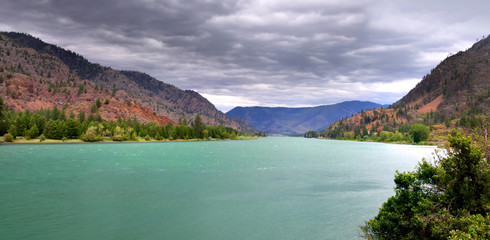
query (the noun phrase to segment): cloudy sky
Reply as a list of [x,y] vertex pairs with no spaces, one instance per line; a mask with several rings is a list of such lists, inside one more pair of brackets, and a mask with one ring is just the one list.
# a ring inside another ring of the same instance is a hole
[[0,11],[0,31],[26,32],[45,41],[75,51],[90,60],[116,69],[141,71],[183,89],[192,89],[202,94],[224,112],[236,106],[284,106],[293,107],[331,104],[349,100],[367,100],[385,104],[393,103],[407,93],[426,74],[450,53],[469,48],[474,42],[490,33],[490,0],[445,1],[409,0],[405,1],[387,0],[220,0],[82,0],[2,0]]

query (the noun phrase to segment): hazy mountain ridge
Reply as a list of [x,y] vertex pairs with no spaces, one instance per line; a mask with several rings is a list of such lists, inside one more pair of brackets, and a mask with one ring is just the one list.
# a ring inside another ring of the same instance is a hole
[[383,105],[371,102],[353,101],[346,102],[330,105],[326,105],[314,107],[298,108],[272,107],[236,107],[225,114],[230,117],[239,117],[252,125],[256,129],[269,134],[283,134],[287,135],[296,134],[302,134],[313,129],[317,131],[323,129],[333,122],[341,118],[350,116],[362,110],[384,107]]
[[10,32],[8,33],[1,33],[20,45],[19,47],[23,47],[31,48],[41,53],[56,57],[68,67],[70,73],[82,80],[88,80],[94,83],[98,86],[114,94],[122,90],[130,97],[133,102],[153,112],[157,115],[166,117],[177,123],[182,118],[193,120],[196,114],[200,114],[204,123],[212,125],[223,125],[243,131],[253,131],[253,128],[243,122],[239,123],[228,117],[223,112],[217,110],[213,104],[196,92],[189,90],[182,90],[174,86],[155,79],[147,74],[134,71],[121,71],[106,67],[90,62],[78,54],[44,42],[27,34]]

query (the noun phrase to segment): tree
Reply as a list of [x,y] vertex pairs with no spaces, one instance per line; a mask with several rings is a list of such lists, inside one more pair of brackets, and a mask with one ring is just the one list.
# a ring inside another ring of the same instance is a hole
[[13,124],[9,127],[8,132],[8,133],[14,137],[14,139],[17,135],[17,129],[15,125]]
[[428,128],[422,124],[415,124],[411,126],[409,133],[415,143],[419,143],[419,142],[427,140],[430,132]]
[[147,128],[142,128],[144,129],[141,129],[139,133],[139,137],[140,137],[144,138],[147,134],[148,136],[148,133],[146,129]]
[[192,125],[194,132],[194,134],[196,138],[202,138],[203,134],[203,131],[205,127],[199,114],[196,114],[194,121],[193,120]]
[[31,138],[35,138],[39,136],[39,130],[36,125],[35,123],[29,130],[28,132],[28,136]]
[[4,107],[3,102],[3,98],[0,97],[0,119],[2,119],[3,115],[3,109]]
[[[397,172],[395,178],[395,196],[389,198],[382,206],[377,216],[367,222],[361,228],[366,238],[371,239],[490,239],[490,167],[488,161],[488,156],[484,157],[482,148],[472,143],[470,139],[458,135],[450,136],[446,156],[438,156],[434,163],[429,163],[425,159],[420,163],[415,171],[402,173]],[[483,144],[488,145],[488,141]]]
[[97,98],[96,103],[96,107],[98,110],[101,106],[101,102],[100,98]]
[[78,117],[78,121],[81,123],[85,122],[85,113],[86,112],[83,111],[79,112]]
[[46,123],[46,117],[42,115],[36,114],[34,114],[32,122],[38,127],[39,131],[39,133],[42,133],[44,130]]
[[94,103],[91,107],[90,111],[92,112],[90,113],[96,113],[98,109],[96,103]]
[[57,138],[56,134],[57,124],[53,119],[50,119],[46,124],[45,128],[43,132],[43,133],[47,138],[51,139],[55,139]]
[[453,137],[448,140],[451,147],[448,151],[448,157],[440,162],[445,174],[440,178],[441,182],[447,189],[447,197],[446,201],[451,202],[453,209],[468,209],[473,212],[477,213],[486,214],[490,209],[485,209],[486,205],[490,204],[490,174],[489,163],[482,161],[483,153],[482,149],[470,144],[472,139],[457,137]]
[[204,129],[203,132],[203,137],[204,139],[208,139],[209,137],[209,131],[206,129]]
[[57,107],[56,104],[51,111],[50,118],[54,120],[58,120],[60,113],[60,112]]
[[174,127],[172,122],[170,122],[164,127],[166,128],[167,136],[168,139],[172,140],[176,138],[175,127]]
[[155,136],[155,140],[159,141],[163,139],[158,132],[157,132]]
[[73,139],[78,138],[80,135],[80,122],[77,121],[71,118],[69,118],[66,122],[66,134],[68,138]]

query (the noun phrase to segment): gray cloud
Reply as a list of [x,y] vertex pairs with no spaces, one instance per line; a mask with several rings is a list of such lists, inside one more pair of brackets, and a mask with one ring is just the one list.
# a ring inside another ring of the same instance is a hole
[[207,0],[179,1],[175,0],[105,1],[88,0],[84,1],[49,0],[42,1],[8,0],[0,10],[0,30],[27,32],[44,40],[78,52],[92,61],[116,68],[146,72],[159,79],[185,89],[193,89],[205,95],[221,109],[227,110],[236,105],[305,106],[334,103],[354,99],[375,101],[381,103],[392,103],[401,97],[450,52],[467,49],[477,39],[489,33],[490,18],[486,12],[490,5],[487,1],[339,1],[310,0],[294,1],[265,0],[249,1],[229,0],[217,1]]

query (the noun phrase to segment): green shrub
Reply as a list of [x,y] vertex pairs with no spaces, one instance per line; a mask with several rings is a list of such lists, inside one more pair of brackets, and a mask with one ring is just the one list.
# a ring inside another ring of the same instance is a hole
[[44,135],[45,134],[41,134],[39,137],[40,142],[46,141],[44,140],[46,139]]
[[112,138],[113,141],[124,141],[125,140],[124,137],[118,134],[119,135],[114,135]]
[[102,139],[102,137],[101,136],[97,134],[97,127],[95,126],[90,126],[84,134],[82,134],[81,139],[86,142],[90,142],[101,141]]
[[4,141],[7,142],[13,142],[14,140],[14,138],[11,134],[7,133],[2,137],[4,137]]
[[[378,215],[361,226],[365,238],[372,239],[490,239],[490,169],[487,161],[481,146],[473,144],[470,139],[458,135],[449,137],[449,144],[445,156],[439,156],[433,164],[424,160],[420,163],[415,171],[401,173],[397,171],[395,178],[395,196],[390,197],[379,210]],[[484,142],[485,147],[489,142]]]
[[421,124],[415,124],[413,125],[412,125],[409,132],[414,142],[417,143],[427,140],[429,136],[430,132],[428,128],[425,125]]

